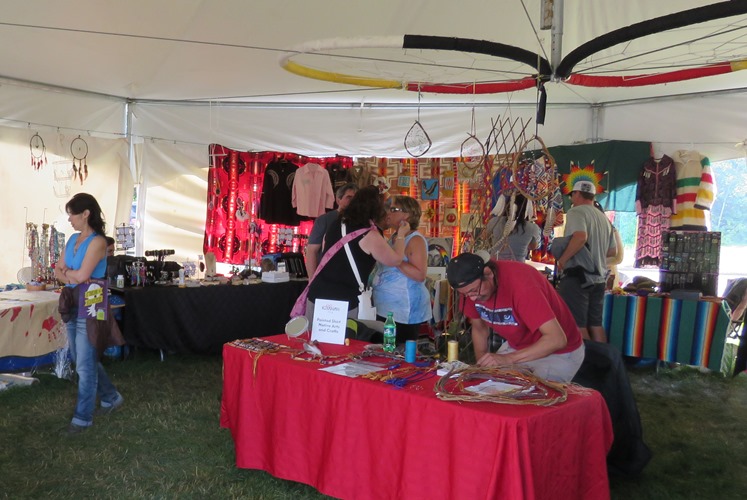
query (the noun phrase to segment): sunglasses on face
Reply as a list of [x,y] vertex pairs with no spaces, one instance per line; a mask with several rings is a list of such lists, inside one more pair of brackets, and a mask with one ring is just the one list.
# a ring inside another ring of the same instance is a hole
[[388,210],[391,213],[395,213],[400,212],[404,213],[404,210],[398,207],[397,207],[391,206],[393,207],[389,207]]

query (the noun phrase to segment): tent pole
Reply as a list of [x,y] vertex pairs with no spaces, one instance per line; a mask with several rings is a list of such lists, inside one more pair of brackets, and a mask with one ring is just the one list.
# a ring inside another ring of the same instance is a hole
[[563,16],[564,4],[564,0],[554,0],[553,5],[553,16],[551,34],[551,66],[554,72],[562,60],[562,49],[563,27],[564,20]]

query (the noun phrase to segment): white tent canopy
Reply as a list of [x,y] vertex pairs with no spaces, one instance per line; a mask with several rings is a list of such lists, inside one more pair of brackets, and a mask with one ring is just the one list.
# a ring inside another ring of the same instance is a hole
[[[183,258],[200,253],[205,209],[207,145],[214,142],[242,150],[279,150],[315,156],[333,155],[405,157],[404,136],[417,117],[434,142],[427,156],[455,156],[471,128],[474,108],[476,136],[485,138],[497,116],[527,119],[548,146],[613,139],[651,141],[656,154],[695,148],[715,161],[745,155],[735,144],[747,138],[747,70],[686,81],[640,87],[587,88],[555,79],[547,82],[547,114],[544,126],[535,125],[536,89],[494,94],[437,94],[345,84],[297,76],[279,65],[282,56],[326,74],[337,73],[389,80],[478,83],[513,80],[532,75],[537,70],[509,59],[464,52],[376,47],[371,40],[396,39],[408,35],[467,38],[512,45],[555,63],[581,45],[605,33],[674,12],[715,4],[715,0],[612,1],[555,0],[556,9],[562,5],[562,35],[540,29],[541,0],[390,1],[290,0],[186,0],[74,1],[27,0],[5,3],[0,21],[0,174],[2,181],[2,242],[8,256],[22,253],[20,219],[40,222],[45,216],[37,203],[16,197],[19,182],[36,182],[38,199],[50,198],[21,153],[35,131],[44,137],[49,152],[61,161],[69,156],[69,141],[76,136],[104,141],[123,141],[122,154],[107,161],[92,147],[89,164],[97,175],[110,170],[109,190],[94,192],[94,182],[72,188],[115,199],[106,210],[110,224],[129,220],[125,207],[131,195],[131,182],[142,186],[141,200],[145,200],[141,241],[148,248],[176,248]],[[747,59],[747,15],[736,15],[625,42],[580,61],[573,70],[592,75],[641,75]],[[319,41],[336,39],[339,47],[311,55],[290,51]],[[15,261],[0,270],[0,283],[12,281],[21,262]],[[64,225],[64,212],[45,218]],[[131,181],[119,182],[129,171]]]

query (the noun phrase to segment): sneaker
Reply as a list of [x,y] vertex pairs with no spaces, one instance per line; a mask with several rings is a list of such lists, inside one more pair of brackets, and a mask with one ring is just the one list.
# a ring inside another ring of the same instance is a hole
[[101,406],[94,411],[94,416],[103,416],[108,415],[117,411],[121,408],[124,402],[124,398],[120,394],[120,397],[113,403],[107,406]]
[[72,423],[70,423],[66,429],[65,428],[64,434],[69,435],[76,435],[81,433],[87,430],[89,426],[82,426]]

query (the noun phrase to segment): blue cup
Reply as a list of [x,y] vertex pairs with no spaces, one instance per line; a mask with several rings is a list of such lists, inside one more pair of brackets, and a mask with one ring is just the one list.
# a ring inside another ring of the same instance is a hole
[[413,340],[407,340],[405,346],[405,361],[409,363],[414,363],[416,359],[417,345],[417,341]]

